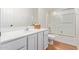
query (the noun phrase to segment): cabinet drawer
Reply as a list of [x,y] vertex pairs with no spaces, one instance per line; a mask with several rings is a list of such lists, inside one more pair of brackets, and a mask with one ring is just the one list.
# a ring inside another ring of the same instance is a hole
[[25,36],[24,38],[20,38],[13,41],[2,44],[1,47],[2,50],[15,50],[19,49],[24,46],[25,46],[26,40],[27,38]]

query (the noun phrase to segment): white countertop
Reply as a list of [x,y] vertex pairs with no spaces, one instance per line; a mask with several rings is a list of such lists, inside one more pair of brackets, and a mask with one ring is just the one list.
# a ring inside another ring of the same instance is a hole
[[37,29],[39,30],[30,29],[27,31],[23,29],[23,30],[12,31],[8,32],[2,33],[0,39],[1,37],[1,41],[0,42],[3,43],[9,41],[14,40],[18,38],[32,34],[42,31],[49,30],[47,29]]

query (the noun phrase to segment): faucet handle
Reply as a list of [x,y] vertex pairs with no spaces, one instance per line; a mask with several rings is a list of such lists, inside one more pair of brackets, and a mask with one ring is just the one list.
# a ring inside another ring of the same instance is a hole
[[11,27],[13,27],[12,23],[10,26]]

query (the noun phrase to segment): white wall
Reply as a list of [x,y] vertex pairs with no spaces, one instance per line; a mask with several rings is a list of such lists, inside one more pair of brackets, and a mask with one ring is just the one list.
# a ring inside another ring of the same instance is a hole
[[[6,28],[7,30],[12,28],[12,29],[16,27],[22,27],[30,25],[32,25],[33,22],[34,24],[37,20],[38,19],[40,24],[41,24],[42,27],[46,27],[46,22],[48,22],[48,26],[50,27],[50,25],[56,25],[56,24],[53,23],[57,22],[55,23],[60,24],[59,26],[58,24],[57,27],[59,28],[55,28],[51,26],[53,32],[54,31],[56,33],[60,33],[62,29],[62,28],[60,23],[62,22],[62,18],[61,13],[63,9],[61,7],[60,9],[58,8],[51,8],[53,9],[49,8],[1,8],[1,23],[0,21],[1,25],[2,28]],[[78,27],[79,23],[79,9],[75,9],[77,10],[76,14],[77,12],[76,19],[76,34],[78,34],[79,36],[79,25]],[[51,15],[50,17],[50,13],[48,19],[46,19],[46,17],[50,10],[51,13],[55,11],[56,12],[60,14],[58,15]],[[68,11],[66,11],[68,9],[64,9],[66,12],[64,13],[71,13]],[[13,26],[13,28],[9,26],[12,24]],[[2,29],[2,31],[6,31],[4,30]],[[70,11],[72,12],[75,10]]]
[[76,10],[76,34],[79,38],[79,8],[74,10]]
[[61,13],[61,9],[58,8],[54,9],[52,8],[50,12],[50,15],[48,19],[48,24],[49,32],[52,33],[60,34],[61,30],[62,17]]
[[49,10],[49,8],[39,8],[38,11],[38,18],[41,25],[41,26],[45,28],[46,26],[46,16]]
[[[3,28],[10,29],[11,27],[10,26],[12,23],[13,27],[20,27],[25,26],[32,25],[33,21],[33,17],[34,13],[33,14],[34,9],[30,8],[1,8],[1,27]],[[2,28],[2,30],[3,30],[3,29]]]
[[1,7],[0,9],[0,33],[1,31]]
[[[77,35],[79,38],[79,9],[72,8],[68,8],[64,9],[63,8],[59,9],[55,8],[57,9],[52,9],[51,14],[48,21],[48,27],[51,28],[50,33],[53,33],[60,34],[73,36]],[[52,12],[56,12],[56,13],[52,14]],[[63,33],[60,32],[63,31]],[[56,14],[57,12],[57,15]]]
[[77,14],[76,19],[76,33],[79,37],[79,14]]
[[37,21],[38,17],[38,8],[34,8],[33,11],[33,15],[34,15],[33,19],[34,19],[33,23],[34,25]]

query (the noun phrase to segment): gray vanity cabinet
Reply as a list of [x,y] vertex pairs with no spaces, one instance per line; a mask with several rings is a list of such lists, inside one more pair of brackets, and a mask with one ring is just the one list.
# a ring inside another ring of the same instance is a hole
[[9,42],[5,42],[1,44],[1,50],[19,50],[23,48],[24,49],[22,50],[27,49],[27,43],[26,45],[27,37],[22,37],[24,38],[19,38]]

